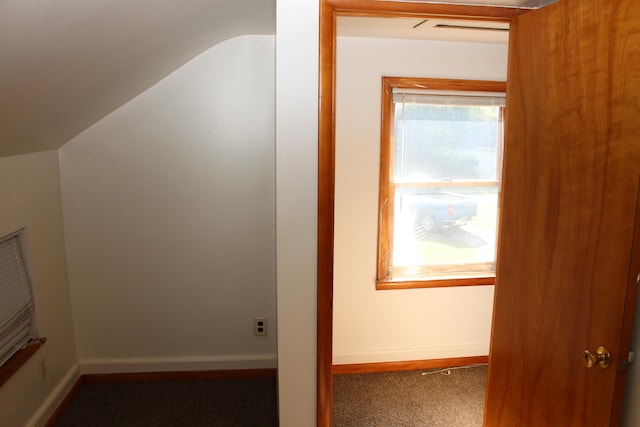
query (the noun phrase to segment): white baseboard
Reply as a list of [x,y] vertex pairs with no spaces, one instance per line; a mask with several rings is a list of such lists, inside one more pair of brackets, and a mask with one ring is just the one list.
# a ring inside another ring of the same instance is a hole
[[25,427],[41,427],[45,425],[79,378],[80,378],[80,370],[79,365],[76,364],[71,367],[64,376],[53,389],[28,422]]
[[165,358],[123,358],[101,359],[80,359],[81,374],[99,374],[145,372],[199,371],[220,370],[265,369],[277,368],[277,354],[269,353],[264,354],[242,355],[225,355],[210,357],[187,357]]
[[479,343],[463,345],[398,349],[365,350],[359,351],[351,351],[339,352],[334,349],[333,360],[333,365],[392,362],[422,360],[455,358],[464,357],[483,356],[487,355],[489,351],[489,342],[484,343]]

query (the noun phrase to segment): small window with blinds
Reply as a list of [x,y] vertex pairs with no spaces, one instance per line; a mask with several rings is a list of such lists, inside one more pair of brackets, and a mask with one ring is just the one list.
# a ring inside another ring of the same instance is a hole
[[17,352],[24,348],[34,336],[33,311],[33,302],[30,284],[22,255],[19,232],[0,239],[0,367]]
[[377,288],[388,289],[493,284],[495,279],[495,264],[503,139],[503,120],[505,105],[505,86],[503,82],[383,77],[382,116]]

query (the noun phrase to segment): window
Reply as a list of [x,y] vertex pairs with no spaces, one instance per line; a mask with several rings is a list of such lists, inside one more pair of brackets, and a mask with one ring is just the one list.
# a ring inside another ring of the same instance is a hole
[[505,84],[501,82],[384,77],[382,99],[382,131],[380,185],[377,289],[493,284],[495,277],[495,259],[502,158]]
[[25,347],[34,336],[33,315],[33,303],[30,286],[22,255],[18,232],[0,239],[0,367],[17,352]]

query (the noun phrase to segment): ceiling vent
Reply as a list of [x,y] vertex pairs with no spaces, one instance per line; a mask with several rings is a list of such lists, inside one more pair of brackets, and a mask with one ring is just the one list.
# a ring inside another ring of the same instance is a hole
[[[557,2],[559,0],[444,0],[440,1],[424,0],[412,0],[417,2],[439,4],[452,4],[463,5],[484,6],[507,7],[519,8],[536,9],[540,8],[549,4]],[[404,1],[402,0],[391,0],[394,1]]]
[[442,24],[438,24],[433,27],[435,28],[454,29],[469,30],[492,31],[504,32],[508,32],[509,28],[488,27],[484,26],[472,26],[464,25]]

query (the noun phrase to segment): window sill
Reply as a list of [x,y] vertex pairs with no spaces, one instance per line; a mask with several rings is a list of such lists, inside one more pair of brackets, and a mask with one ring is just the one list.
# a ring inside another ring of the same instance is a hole
[[0,367],[0,387],[6,383],[29,359],[37,350],[43,346],[46,341],[46,338],[38,338],[32,340],[22,349],[17,352]]
[[452,287],[469,286],[480,286],[495,285],[495,276],[491,276],[489,277],[474,277],[458,278],[436,279],[408,280],[400,280],[376,281],[376,290],[416,289],[427,288]]

